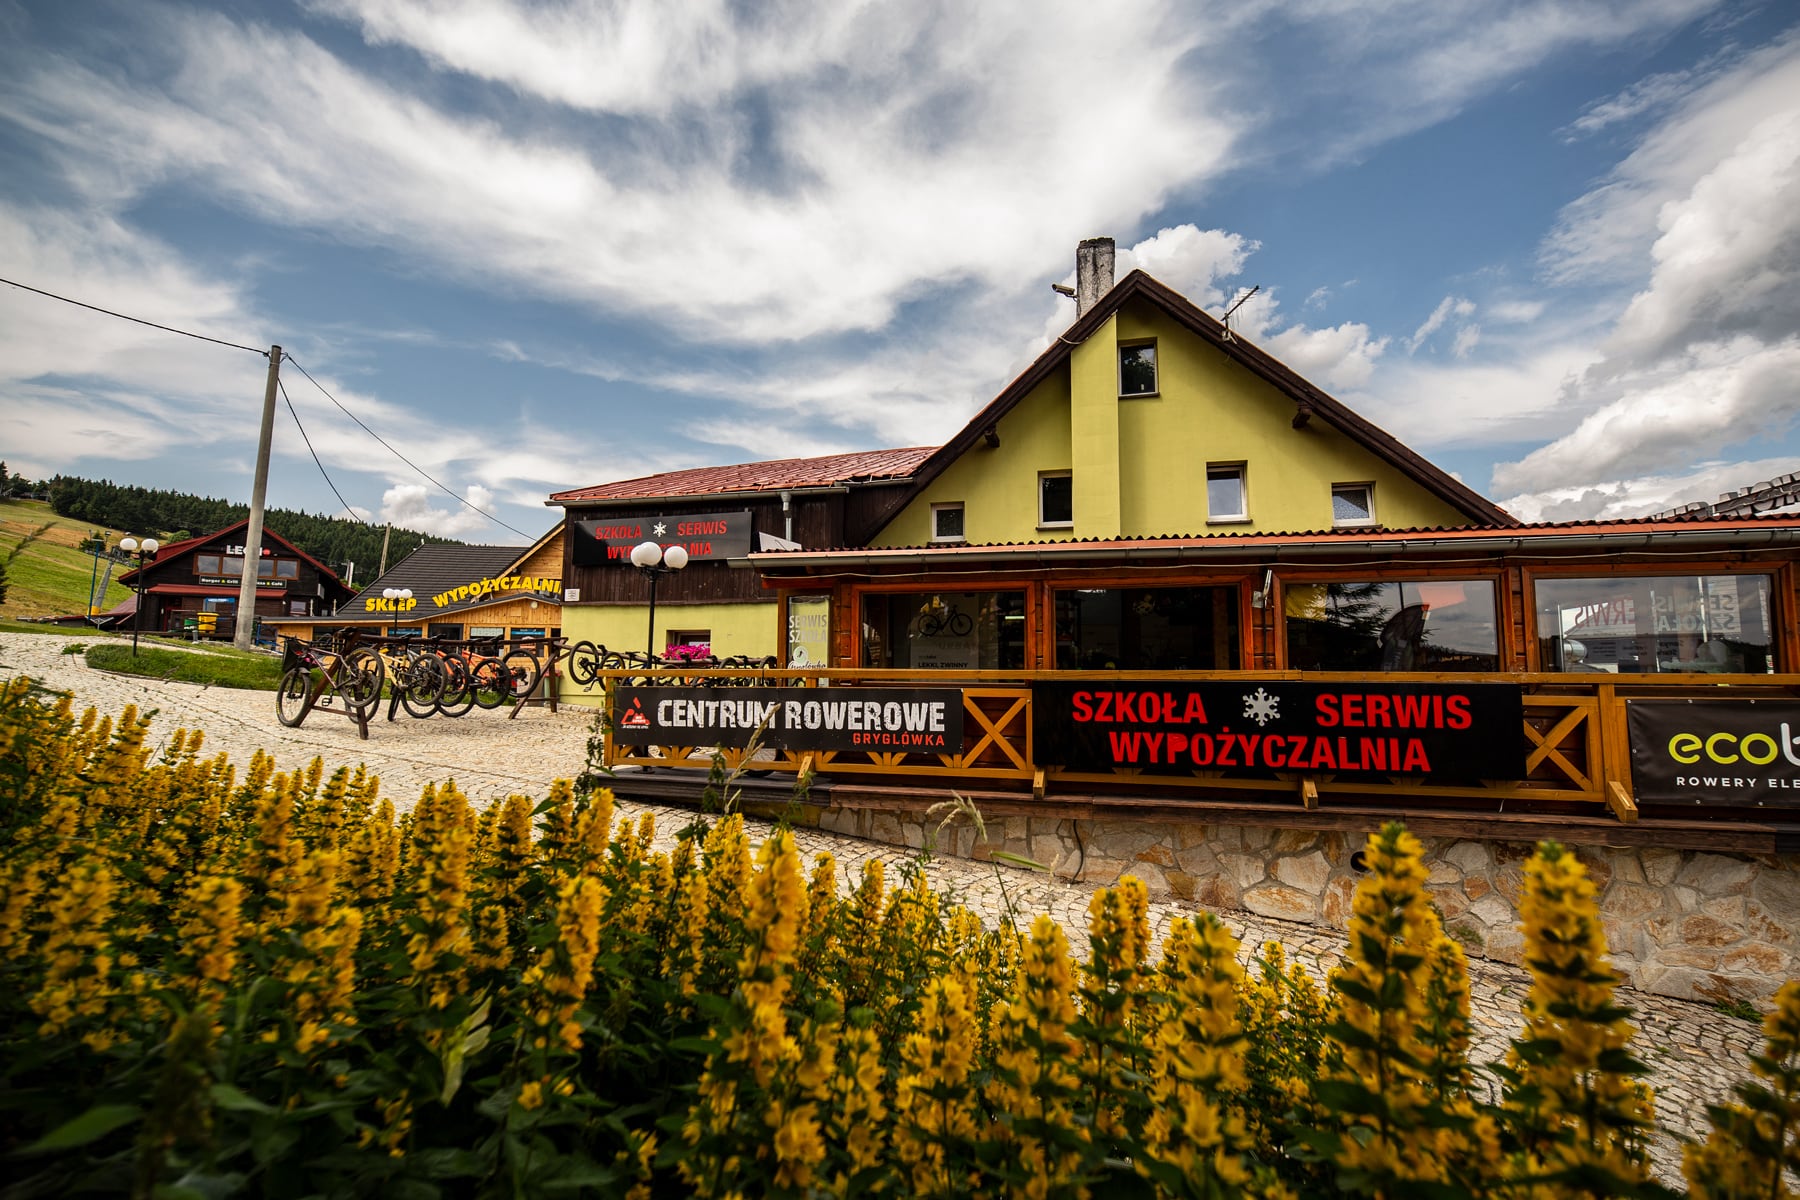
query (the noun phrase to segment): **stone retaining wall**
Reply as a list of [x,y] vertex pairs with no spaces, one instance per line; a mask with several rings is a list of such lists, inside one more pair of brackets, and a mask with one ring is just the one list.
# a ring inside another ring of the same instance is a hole
[[[1634,986],[1658,994],[1706,1002],[1767,1000],[1785,980],[1800,975],[1800,856],[1755,857],[1694,851],[1578,846],[1574,849],[1600,890],[1602,916],[1614,963]],[[1153,899],[1180,899],[1208,909],[1232,910],[1344,929],[1358,876],[1350,857],[1365,841],[1361,835],[1255,826],[1110,819],[1095,821],[1016,816],[990,820],[987,843],[978,845],[972,828],[951,828],[937,839],[937,853],[984,859],[997,849],[1052,865],[1057,877],[1103,887],[1131,874],[1145,881]],[[1519,965],[1522,948],[1517,909],[1530,842],[1458,840],[1423,837],[1430,890],[1450,930],[1473,955]],[[917,848],[936,833],[938,823],[912,813],[845,807],[819,813],[821,829]]]

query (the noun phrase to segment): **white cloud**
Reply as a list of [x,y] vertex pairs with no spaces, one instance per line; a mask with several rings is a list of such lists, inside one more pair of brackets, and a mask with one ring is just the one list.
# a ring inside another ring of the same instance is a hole
[[1361,387],[1371,379],[1377,361],[1387,347],[1389,339],[1372,337],[1368,326],[1362,323],[1348,322],[1337,326],[1315,329],[1296,324],[1264,338],[1261,345],[1314,383],[1333,391]]
[[1482,310],[1484,319],[1497,324],[1529,324],[1536,321],[1546,310],[1546,302],[1539,300],[1502,300],[1486,302]]
[[1465,318],[1475,313],[1475,304],[1466,298],[1446,295],[1406,342],[1408,353],[1413,354],[1427,341],[1453,318]]
[[[1046,8],[981,8],[948,20],[930,7],[848,11],[842,28],[813,39],[810,15],[800,10],[764,23],[741,15],[721,50],[703,35],[709,17],[670,28],[631,16],[593,45],[556,36],[556,16],[484,4],[439,4],[434,15],[492,27],[494,51],[518,65],[518,77],[557,100],[601,104],[606,95],[571,95],[569,80],[637,74],[640,59],[695,68],[715,49],[737,61],[740,89],[779,69],[780,96],[711,97],[706,83],[675,112],[638,111],[623,93],[612,126],[575,123],[561,115],[524,124],[437,107],[293,32],[158,8],[160,46],[174,61],[147,81],[144,70],[105,75],[51,55],[25,62],[0,101],[9,115],[57,147],[64,170],[94,201],[122,207],[151,186],[199,186],[258,218],[419,256],[450,275],[609,310],[655,315],[694,340],[757,341],[881,327],[926,285],[976,281],[1010,288],[1042,269],[1044,246],[1069,245],[1090,229],[1128,226],[1161,205],[1173,188],[1213,173],[1236,135],[1239,123],[1175,68],[1211,29],[1143,0],[1102,10],[1070,0]],[[1046,85],[1067,75],[1069,46],[1080,45],[1084,87]],[[757,128],[739,100],[760,100],[769,124]]]
[[1219,229],[1201,230],[1192,223],[1161,229],[1157,234],[1117,253],[1116,271],[1120,278],[1133,269],[1140,269],[1177,290],[1202,308],[1218,308],[1228,299],[1218,285],[1220,280],[1238,276],[1248,259],[1260,246],[1259,242]]
[[1508,497],[1499,503],[1510,512],[1527,522],[1549,522],[1622,519],[1645,516],[1697,501],[1714,502],[1728,491],[1800,469],[1800,457],[1742,461],[1715,461],[1702,463],[1686,473],[1671,475],[1648,475],[1627,479],[1603,480]]
[[1572,425],[1553,441],[1494,472],[1495,488],[1534,494],[1583,482],[1666,474],[1756,443],[1768,444],[1794,432],[1800,401],[1800,36],[1791,36],[1694,92],[1599,188],[1569,207],[1548,245],[1555,274],[1573,283],[1639,272],[1644,281],[1600,346],[1600,359],[1561,389],[1560,406]]
[[467,505],[450,503],[440,508],[439,503],[450,499],[422,484],[395,484],[383,493],[381,515],[383,523],[445,537],[466,538],[472,535],[486,535],[494,529],[491,520],[472,509],[491,510],[495,500],[494,494],[479,485],[469,485],[461,496]]
[[1481,340],[1481,325],[1472,323],[1460,327],[1452,344],[1452,353],[1457,358],[1466,360]]
[[1494,484],[1498,490],[1535,491],[1578,481],[1611,479],[1665,470],[1720,455],[1729,448],[1777,438],[1790,428],[1800,407],[1800,335],[1769,347],[1744,336],[1725,343],[1709,343],[1609,382],[1617,397],[1586,416],[1574,430],[1513,463],[1502,464],[1495,469]]
[[1575,142],[1612,126],[1665,108],[1688,94],[1706,73],[1704,66],[1693,69],[1655,74],[1638,81],[1617,94],[1589,105],[1578,118],[1557,132],[1558,138],[1566,143]]

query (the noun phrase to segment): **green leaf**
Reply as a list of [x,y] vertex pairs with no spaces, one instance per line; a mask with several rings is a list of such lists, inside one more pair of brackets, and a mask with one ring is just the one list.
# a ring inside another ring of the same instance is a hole
[[46,1134],[30,1145],[17,1152],[20,1157],[69,1149],[85,1145],[140,1119],[144,1113],[136,1105],[97,1105]]
[[233,1085],[222,1083],[218,1083],[211,1086],[210,1093],[214,1103],[220,1108],[228,1111],[247,1112],[262,1114],[272,1114],[278,1111],[274,1107],[252,1097]]

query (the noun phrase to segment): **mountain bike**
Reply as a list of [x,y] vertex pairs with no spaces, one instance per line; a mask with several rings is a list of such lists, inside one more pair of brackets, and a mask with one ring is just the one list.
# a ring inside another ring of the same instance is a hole
[[395,704],[403,706],[409,715],[421,719],[432,716],[448,682],[448,673],[441,660],[412,638],[383,643],[381,654],[389,672],[393,701],[389,706],[388,719],[393,720]]
[[285,726],[297,728],[314,708],[338,708],[358,723],[360,735],[367,738],[367,717],[380,700],[385,672],[382,659],[368,648],[352,645],[339,650],[322,643],[310,643],[290,638],[287,643],[287,666],[277,687],[277,719]]

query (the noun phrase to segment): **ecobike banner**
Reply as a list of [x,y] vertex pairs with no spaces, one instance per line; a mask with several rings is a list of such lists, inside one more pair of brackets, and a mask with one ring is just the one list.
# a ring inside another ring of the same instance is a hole
[[963,702],[960,688],[694,688],[688,687],[619,687],[613,712],[613,740],[626,745],[745,746],[762,726],[761,746],[798,751],[868,750],[889,752],[910,750],[952,753],[961,751],[963,732]]
[[1776,700],[1696,701],[1627,701],[1627,716],[1634,790],[1637,801],[1722,804],[1736,806],[1781,805],[1800,806],[1800,703]]
[[1034,683],[1034,750],[1038,762],[1091,771],[1133,766],[1153,772],[1210,769],[1255,776],[1289,772],[1343,776],[1407,774],[1446,780],[1519,779],[1525,775],[1521,688],[1506,684],[1335,684],[1254,679],[1181,683],[1149,679]]

